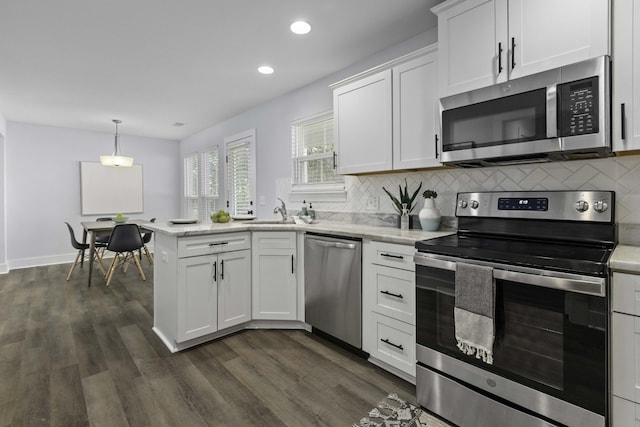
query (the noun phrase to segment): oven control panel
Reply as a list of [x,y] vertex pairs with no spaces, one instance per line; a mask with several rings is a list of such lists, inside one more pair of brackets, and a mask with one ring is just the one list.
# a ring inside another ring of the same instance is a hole
[[456,208],[456,216],[461,217],[478,216],[476,217],[539,219],[581,221],[602,222],[612,223],[614,219],[615,195],[614,191],[559,191],[537,192],[480,192],[458,193]]

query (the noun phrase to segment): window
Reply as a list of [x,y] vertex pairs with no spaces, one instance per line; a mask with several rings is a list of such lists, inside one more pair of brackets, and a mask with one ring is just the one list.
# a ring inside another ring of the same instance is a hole
[[293,171],[292,176],[292,200],[303,199],[312,199],[316,201],[333,201],[345,197],[343,176],[337,174],[334,163],[333,118],[332,112],[328,112],[294,122],[291,127]]
[[203,221],[208,220],[211,214],[219,209],[219,185],[218,181],[219,165],[219,160],[218,147],[216,146],[202,153],[193,153],[184,158],[184,186],[185,208],[186,216],[190,218],[196,218]]
[[225,139],[226,149],[227,189],[227,208],[231,215],[255,215],[255,209],[254,202],[256,187],[255,144],[255,131],[251,130],[235,136]]

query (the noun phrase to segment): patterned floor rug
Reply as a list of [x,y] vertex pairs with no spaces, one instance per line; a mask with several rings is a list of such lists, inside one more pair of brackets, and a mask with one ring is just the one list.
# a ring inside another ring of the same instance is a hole
[[399,398],[397,394],[391,393],[364,417],[358,423],[354,423],[351,427],[448,427],[448,424],[443,422],[411,404]]

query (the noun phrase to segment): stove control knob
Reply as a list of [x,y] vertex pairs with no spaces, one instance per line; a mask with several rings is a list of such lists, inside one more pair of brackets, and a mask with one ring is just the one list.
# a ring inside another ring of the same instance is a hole
[[576,202],[576,210],[580,212],[584,212],[588,210],[589,208],[589,203],[583,200],[579,200],[581,201]]
[[608,209],[608,205],[605,201],[601,200],[594,203],[594,209],[595,211],[600,213],[604,212]]
[[475,200],[472,200],[470,205],[472,209],[477,209],[479,205],[479,202]]
[[467,207],[467,201],[465,200],[460,200],[458,204],[459,207],[464,209],[465,208]]

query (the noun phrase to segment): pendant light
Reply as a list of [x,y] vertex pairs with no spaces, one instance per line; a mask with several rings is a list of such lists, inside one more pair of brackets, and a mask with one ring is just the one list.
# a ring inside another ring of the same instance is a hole
[[134,158],[130,157],[119,155],[119,140],[118,125],[122,120],[114,119],[111,121],[115,124],[116,128],[114,144],[114,150],[112,155],[108,155],[100,156],[100,160],[101,164],[105,166],[118,167],[132,167]]

